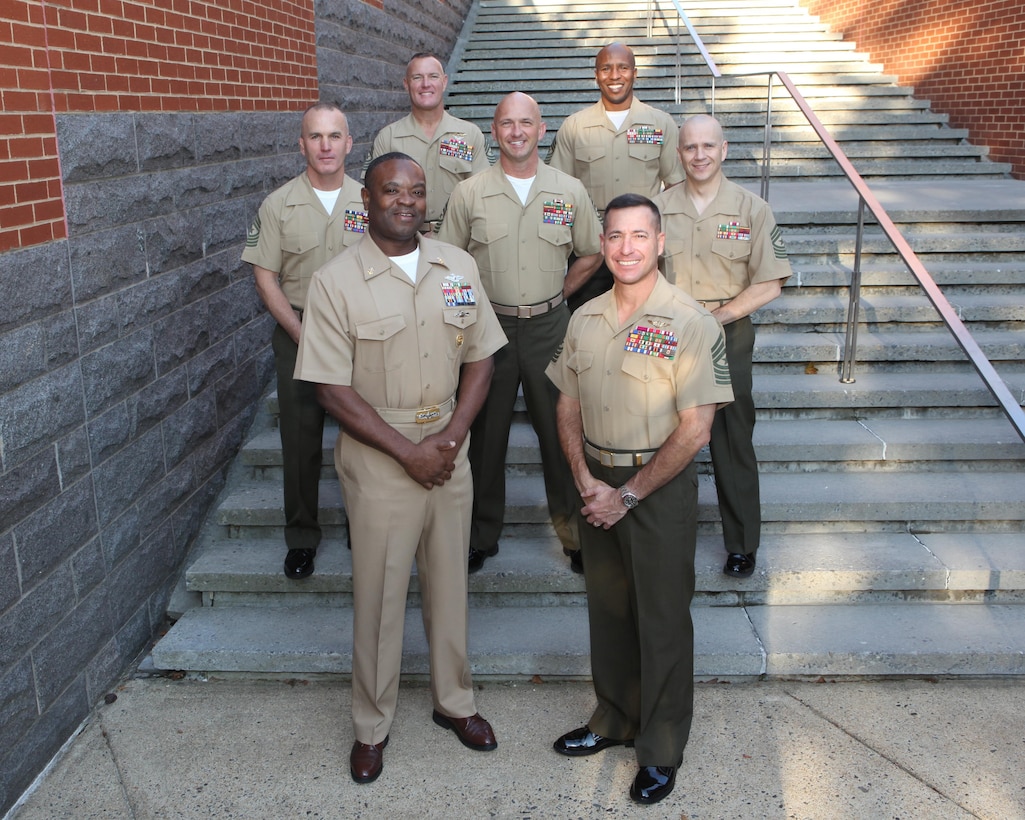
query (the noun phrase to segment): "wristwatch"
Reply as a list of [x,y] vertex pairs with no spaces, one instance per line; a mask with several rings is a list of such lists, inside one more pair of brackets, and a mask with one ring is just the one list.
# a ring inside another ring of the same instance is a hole
[[619,489],[621,499],[624,505],[628,510],[634,508],[638,505],[639,501],[638,497],[630,490],[625,485]]

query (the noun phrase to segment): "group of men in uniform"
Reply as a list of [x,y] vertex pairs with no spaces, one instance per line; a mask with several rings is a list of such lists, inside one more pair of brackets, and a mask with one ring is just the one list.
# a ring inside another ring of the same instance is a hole
[[378,133],[361,186],[344,172],[352,141],[344,114],[330,103],[313,105],[303,116],[300,144],[306,171],[268,196],[250,230],[243,258],[253,264],[258,292],[277,323],[274,336],[284,473],[286,577],[310,576],[320,539],[317,496],[325,410],[340,422],[334,457],[350,526],[354,612],[351,776],[363,784],[379,777],[396,705],[409,568],[416,561],[430,655],[434,721],[476,751],[496,749],[495,732],[475,708],[467,651],[467,576],[497,552],[505,505],[504,464],[518,389],[539,439],[549,511],[564,550],[586,580],[597,708],[586,725],[557,739],[554,750],[575,757],[632,742],[640,765],[630,795],[640,803],[654,803],[671,793],[689,731],[692,707],[693,649],[689,606],[694,586],[697,493],[693,456],[710,438],[730,575],[752,574],[760,524],[751,395],[752,311],[775,296],[790,270],[769,206],[721,175],[728,144],[713,117],[695,116],[679,130],[669,115],[634,98],[636,67],[630,48],[614,43],[599,51],[594,70],[602,100],[566,119],[544,164],[537,151],[546,127],[536,100],[517,91],[501,99],[490,132],[499,156],[491,166],[480,130],[443,110],[447,76],[434,55],[414,54],[404,77],[411,113]]

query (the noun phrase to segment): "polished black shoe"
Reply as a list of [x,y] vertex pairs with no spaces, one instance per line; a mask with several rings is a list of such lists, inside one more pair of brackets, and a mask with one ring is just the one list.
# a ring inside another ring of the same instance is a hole
[[582,553],[580,549],[569,552],[570,563],[570,567],[573,572],[581,575],[584,571]]
[[285,576],[291,579],[303,579],[313,574],[314,570],[314,559],[316,555],[316,549],[289,549],[284,562],[284,572]]
[[499,549],[497,544],[490,550],[482,550],[474,547],[470,547],[468,555],[468,572],[472,573],[476,572],[482,568],[486,558],[492,557],[498,553]]
[[733,553],[729,553],[728,557],[723,569],[723,573],[727,576],[741,578],[752,576],[756,563],[755,556]]
[[633,746],[632,741],[617,740],[605,737],[592,732],[588,727],[584,726],[563,735],[554,742],[553,747],[556,752],[569,756],[585,756],[594,754],[610,747],[622,745]]
[[498,745],[491,724],[478,713],[465,718],[453,718],[434,710],[432,716],[434,722],[443,728],[451,729],[465,746],[476,751],[490,751],[496,749]]
[[370,783],[377,779],[383,768],[383,749],[387,746],[389,738],[387,736],[380,744],[364,744],[358,741],[354,742],[350,755],[350,773],[354,781],[358,783]]
[[668,796],[674,788],[676,775],[676,767],[641,766],[630,788],[630,796],[634,801],[644,804],[653,804]]

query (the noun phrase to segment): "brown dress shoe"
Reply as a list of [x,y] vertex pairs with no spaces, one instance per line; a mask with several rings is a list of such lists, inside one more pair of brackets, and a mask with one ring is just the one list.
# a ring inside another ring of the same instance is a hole
[[350,770],[353,780],[358,783],[370,783],[377,779],[383,768],[383,750],[388,743],[388,736],[381,743],[372,745],[355,741],[350,754]]
[[497,742],[492,728],[488,722],[478,713],[466,718],[456,718],[446,716],[434,709],[433,716],[434,722],[441,727],[453,730],[464,745],[476,751],[489,751],[497,748]]

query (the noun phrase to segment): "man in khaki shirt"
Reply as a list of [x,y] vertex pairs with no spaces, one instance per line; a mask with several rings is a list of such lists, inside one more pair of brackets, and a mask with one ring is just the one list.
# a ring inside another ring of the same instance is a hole
[[[539,439],[549,512],[565,552],[579,559],[577,529],[579,503],[558,440],[555,418],[556,393],[543,370],[561,343],[569,317],[564,298],[577,289],[600,263],[599,244],[600,224],[581,182],[540,162],[537,143],[546,131],[537,102],[523,93],[512,93],[497,105],[491,133],[501,152],[496,166],[459,184],[453,192],[438,238],[469,251],[477,261],[484,287],[510,343],[495,355],[495,374],[487,400],[474,425],[470,448],[475,500],[469,559],[470,571],[480,569],[486,557],[497,554],[505,509],[505,460],[517,391],[522,384],[527,411]],[[572,253],[577,257],[567,271],[567,261]],[[571,563],[579,571],[579,560]]]
[[553,746],[561,754],[584,757],[633,740],[639,769],[629,793],[638,803],[654,803],[670,794],[689,734],[693,709],[693,629],[689,610],[695,582],[694,563],[697,521],[697,479],[692,457],[706,444],[716,408],[732,399],[722,328],[709,312],[658,274],[657,261],[664,242],[657,206],[641,195],[627,194],[612,200],[606,209],[602,248],[615,282],[612,291],[590,301],[573,314],[561,352],[546,371],[560,391],[558,413],[560,438],[585,507],[581,534],[589,615],[592,676],[598,703],[587,724],[560,737]]
[[295,376],[315,384],[318,399],[341,426],[334,457],[352,530],[353,616],[352,710],[355,739],[349,759],[353,780],[368,784],[380,774],[398,695],[406,601],[412,561],[416,561],[429,648],[434,723],[454,731],[464,745],[482,752],[498,746],[490,725],[477,713],[467,653],[468,614],[466,562],[473,488],[466,454],[469,426],[486,396],[493,368],[492,355],[506,340],[483,293],[473,260],[464,252],[418,234],[426,203],[425,177],[419,165],[406,155],[391,152],[368,165],[363,199],[369,218],[367,235],[316,273],[309,291]]
[[408,63],[403,85],[409,96],[411,107],[411,114],[381,129],[373,144],[371,159],[389,152],[398,151],[411,156],[422,166],[426,175],[428,198],[424,231],[436,230],[451,192],[460,181],[489,168],[484,135],[476,125],[448,114],[444,109],[443,98],[448,79],[438,58],[433,54],[422,52],[414,55]]
[[345,174],[345,159],[353,147],[345,115],[334,105],[322,103],[310,107],[303,115],[298,146],[307,163],[305,171],[270,194],[263,202],[249,231],[242,259],[252,264],[258,293],[277,323],[271,340],[276,364],[280,438],[282,449],[286,555],[283,573],[294,580],[307,577],[314,572],[314,558],[322,536],[318,516],[324,413],[311,386],[293,378],[303,308],[312,274],[328,260],[363,237],[367,219],[362,201],[360,184]]
[[687,120],[680,130],[679,152],[688,176],[686,182],[661,194],[655,201],[662,211],[666,235],[664,266],[666,278],[703,303],[724,326],[735,401],[715,415],[710,447],[727,556],[723,572],[735,579],[750,576],[754,571],[761,525],[758,467],[753,444],[755,409],[752,394],[752,362],[755,333],[750,314],[779,295],[783,283],[792,273],[782,235],[768,204],[746,189],[727,180],[721,169],[729,148],[719,123],[708,115],[698,115]]
[[[609,200],[623,193],[637,193],[652,198],[661,191],[683,181],[684,173],[676,152],[677,127],[670,115],[643,103],[636,98],[633,90],[637,72],[634,54],[630,48],[620,43],[611,43],[600,50],[595,59],[595,79],[602,97],[598,102],[571,115],[560,126],[549,152],[548,161],[550,165],[576,177],[584,183],[600,216]],[[571,309],[611,287],[612,277],[604,265],[571,302]]]

